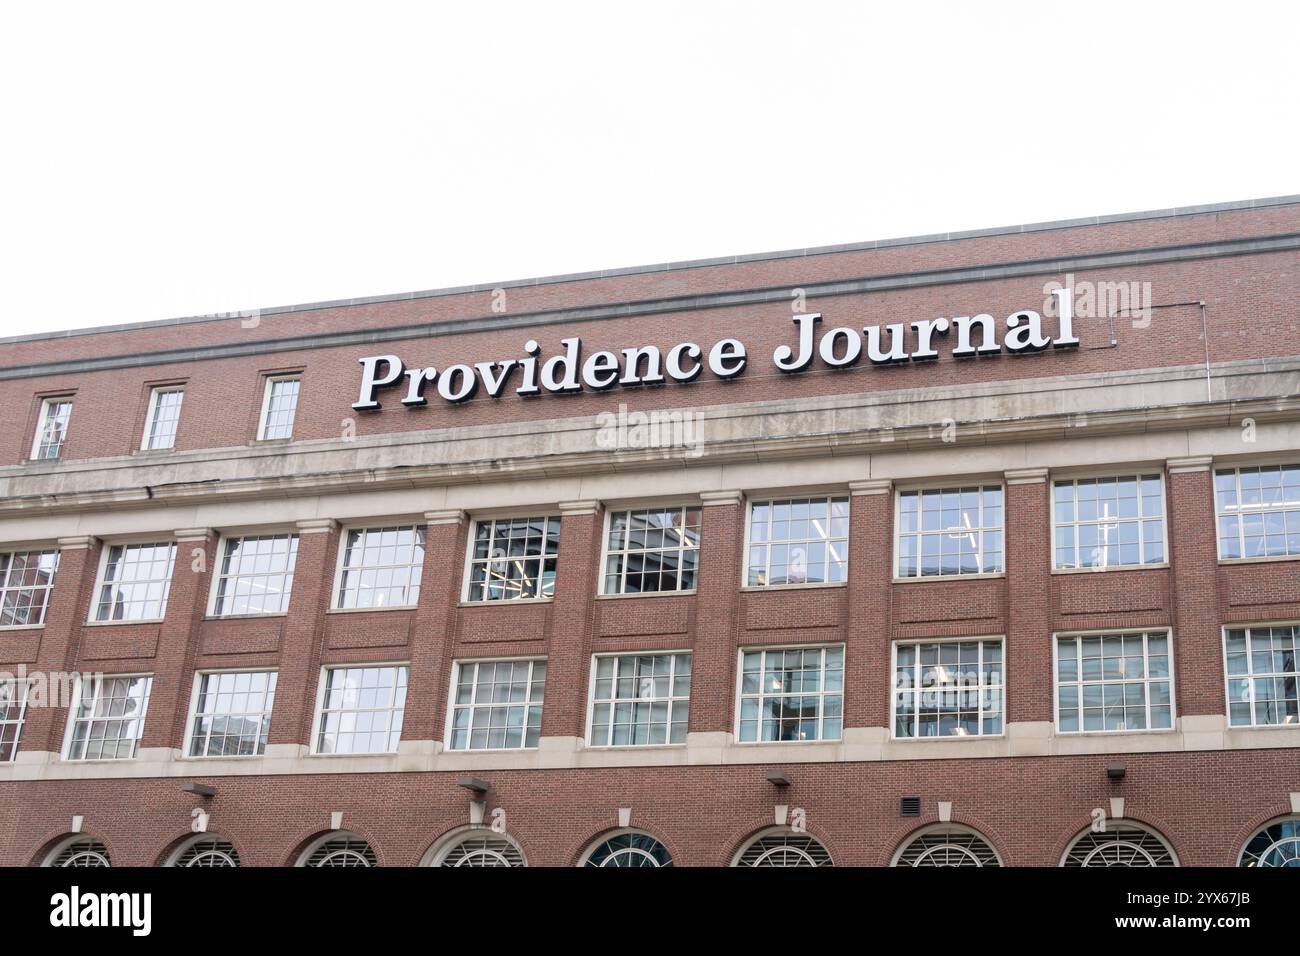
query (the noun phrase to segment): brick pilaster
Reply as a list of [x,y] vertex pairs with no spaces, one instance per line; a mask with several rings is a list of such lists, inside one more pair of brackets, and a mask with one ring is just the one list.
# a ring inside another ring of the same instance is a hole
[[893,499],[890,480],[864,480],[850,484],[850,515],[845,670],[844,727],[888,727],[892,684],[891,663],[891,601],[892,559]]
[[299,540],[293,588],[287,615],[284,623],[276,690],[269,733],[269,746],[286,745],[308,747],[317,691],[326,613],[332,602],[332,590],[339,538],[338,526],[332,519],[314,519],[297,522]]
[[1008,722],[1041,722],[1053,720],[1051,626],[1051,558],[1050,503],[1046,469],[1024,469],[1006,472],[1006,497],[1004,511],[1007,612],[1008,630],[1004,655]]
[[561,535],[557,565],[555,599],[546,641],[548,664],[542,727],[542,737],[585,737],[586,699],[590,660],[594,635],[594,597],[598,592],[603,525],[603,509],[597,501],[561,502]]
[[1167,464],[1169,539],[1173,595],[1173,641],[1175,661],[1176,709],[1179,716],[1226,714],[1222,658],[1217,563],[1217,534],[1210,458],[1171,459]]
[[426,512],[425,557],[421,580],[421,591],[411,639],[408,691],[402,734],[403,741],[443,741],[445,729],[445,718],[454,645],[455,614],[459,600],[468,521],[463,510]]
[[737,490],[702,493],[701,536],[696,584],[696,608],[693,647],[689,731],[693,733],[708,732],[730,732],[733,727],[733,703],[739,629],[739,594],[746,509],[743,494]]

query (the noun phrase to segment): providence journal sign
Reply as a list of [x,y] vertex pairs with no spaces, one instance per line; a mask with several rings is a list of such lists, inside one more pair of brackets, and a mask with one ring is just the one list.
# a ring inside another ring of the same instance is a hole
[[[562,394],[695,381],[706,370],[720,380],[734,379],[745,372],[749,359],[745,344],[736,338],[721,338],[706,351],[696,342],[682,342],[664,351],[653,345],[584,354],[579,337],[560,339],[561,352],[547,357],[535,339],[523,344],[523,357],[437,367],[408,367],[398,355],[362,357],[362,380],[355,410],[378,410],[381,390],[400,390],[402,404],[411,408],[427,405],[431,390],[449,403],[462,403],[481,393],[495,400],[511,389],[519,396],[532,397],[547,393]],[[1073,333],[1071,289],[1054,290],[1059,318],[1059,333],[1054,338],[1043,333],[1041,316],[1031,309],[1013,313],[999,325],[990,314],[922,320],[861,328],[837,327],[820,332],[821,314],[795,315],[795,343],[778,346],[770,359],[779,371],[796,375],[820,363],[825,368],[842,369],[858,365],[864,357],[874,366],[937,360],[940,339],[956,339],[951,355],[959,359],[1009,353],[1013,355],[1040,352],[1048,348],[1074,348],[1080,343]]]

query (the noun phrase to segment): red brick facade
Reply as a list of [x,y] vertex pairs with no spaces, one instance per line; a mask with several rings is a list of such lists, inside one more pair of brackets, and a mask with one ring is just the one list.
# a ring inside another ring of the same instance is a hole
[[[1224,624],[1300,621],[1300,563],[1219,561],[1211,470],[1173,467],[1165,473],[1169,565],[1089,574],[1053,574],[1048,473],[1022,476],[1006,461],[1006,574],[965,580],[895,581],[893,488],[828,482],[851,498],[847,585],[769,590],[744,589],[747,485],[703,501],[699,580],[693,594],[599,597],[605,505],[598,494],[555,497],[546,512],[563,515],[554,601],[473,605],[461,603],[466,546],[475,514],[429,506],[419,606],[410,609],[329,613],[341,537],[336,514],[301,524],[291,605],[285,616],[221,621],[205,616],[221,526],[196,505],[181,530],[165,620],[150,624],[86,625],[103,543],[130,532],[130,508],[81,504],[85,545],[65,542],[44,627],[0,631],[0,670],[152,673],[155,681],[140,747],[182,749],[195,672],[254,667],[279,672],[269,743],[310,749],[321,667],[345,663],[408,662],[410,679],[402,739],[443,743],[453,660],[498,657],[545,657],[548,666],[542,738],[586,738],[591,655],[615,651],[692,651],[691,734],[734,734],[738,648],[844,644],[846,729],[889,727],[893,641],[1001,635],[1006,652],[1006,721],[1030,726],[1054,721],[1053,633],[1159,627],[1173,634],[1177,718],[1225,715]],[[0,479],[48,470],[52,489],[68,473],[137,452],[150,386],[184,382],[187,389],[175,453],[254,446],[266,374],[302,371],[293,444],[334,441],[351,426],[360,437],[532,421],[542,430],[625,403],[633,409],[684,408],[1231,363],[1300,355],[1300,254],[1293,248],[1152,261],[1126,270],[1072,268],[1077,280],[1152,282],[1157,305],[1148,328],[1110,319],[1077,319],[1082,348],[1026,356],[782,375],[768,361],[775,346],[792,341],[789,303],[668,309],[658,314],[402,340],[10,377],[1,380]],[[1125,798],[1125,816],[1160,831],[1184,865],[1232,865],[1254,829],[1293,810],[1288,796],[1300,791],[1297,741],[1285,730],[1271,743],[1149,751],[1140,741],[1109,751],[995,756],[765,761],[759,746],[699,765],[569,766],[469,770],[490,783],[486,809],[498,808],[531,865],[570,865],[630,807],[632,826],[658,837],[681,865],[727,865],[747,837],[773,823],[775,804],[797,807],[838,865],[886,865],[914,828],[939,821],[940,803],[951,803],[951,821],[982,832],[1007,865],[1056,865],[1070,840],[1114,797]],[[193,807],[211,810],[210,830],[234,842],[245,865],[287,865],[342,812],[342,828],[368,840],[381,865],[416,865],[437,838],[470,820],[461,770],[425,771],[401,754],[388,772],[335,772],[323,756],[303,772],[206,774],[199,760],[179,776],[0,777],[0,865],[39,863],[77,816],[120,865],[156,865],[186,835]],[[1300,232],[1299,203],[507,288],[508,315],[910,274],[916,287],[820,298],[808,306],[834,327],[1041,307],[1044,275],[928,283],[935,271],[1295,236]],[[738,380],[529,400],[513,396],[406,410],[393,397],[380,413],[355,414],[359,356],[392,352],[439,365],[519,356],[523,340],[536,337],[547,356],[571,333],[589,350],[743,337],[751,366]],[[0,369],[448,322],[491,315],[491,290],[267,315],[247,329],[236,319],[4,343]],[[60,464],[26,465],[42,396],[75,394],[69,439]],[[20,751],[60,753],[67,710],[29,709]],[[0,517],[0,543],[33,544],[28,528],[52,503],[34,500]],[[216,796],[204,802],[179,788],[191,779],[214,785]],[[921,797],[921,817],[900,817],[899,799]],[[781,768],[792,784],[780,792],[764,778]],[[1127,765],[1121,781],[1105,776],[1112,759]],[[1219,427],[1232,432],[1240,425],[1226,409]],[[358,482],[329,493],[365,496]],[[644,496],[659,495],[648,469]]]

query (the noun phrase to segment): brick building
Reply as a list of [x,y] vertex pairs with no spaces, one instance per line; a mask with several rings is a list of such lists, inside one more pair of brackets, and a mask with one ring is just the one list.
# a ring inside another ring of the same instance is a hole
[[0,864],[159,865],[676,864],[1274,865],[1297,861],[1300,779],[1295,650],[1300,634],[1300,196],[601,273],[3,340],[0,393]]

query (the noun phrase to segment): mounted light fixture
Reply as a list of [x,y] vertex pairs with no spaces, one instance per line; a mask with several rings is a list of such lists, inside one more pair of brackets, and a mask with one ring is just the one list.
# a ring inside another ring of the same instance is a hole
[[1106,773],[1107,777],[1114,782],[1122,779],[1126,776],[1126,765],[1124,761],[1117,760],[1111,761],[1107,764]]
[[477,798],[481,798],[488,791],[489,787],[488,782],[476,777],[471,776],[459,777],[456,782],[458,786],[468,790]]
[[181,788],[182,792],[190,793],[205,799],[215,796],[216,791],[214,787],[204,784],[191,782],[184,784]]
[[767,781],[777,787],[783,789],[788,787],[792,784],[790,778],[786,772],[782,770],[775,770],[767,774]]

